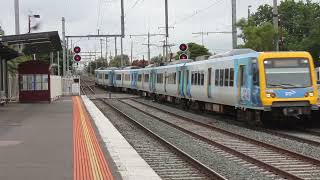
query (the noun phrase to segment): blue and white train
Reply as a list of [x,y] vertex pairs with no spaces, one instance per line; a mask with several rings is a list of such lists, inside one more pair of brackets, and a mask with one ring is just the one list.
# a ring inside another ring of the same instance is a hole
[[284,118],[291,117],[295,117],[300,118],[309,116],[313,110],[318,110],[317,101],[318,94],[313,60],[308,52],[256,52],[252,50],[244,49],[242,50],[234,50],[223,55],[212,56],[208,60],[198,61],[181,61],[179,63],[156,67],[148,67],[140,69],[132,68],[118,69],[96,70],[96,83],[103,86],[115,88],[125,91],[136,91],[145,96],[150,96],[173,101],[183,102],[187,105],[196,104],[206,110],[224,113],[230,111],[236,112],[238,118],[260,121],[262,119],[278,119],[279,115]]

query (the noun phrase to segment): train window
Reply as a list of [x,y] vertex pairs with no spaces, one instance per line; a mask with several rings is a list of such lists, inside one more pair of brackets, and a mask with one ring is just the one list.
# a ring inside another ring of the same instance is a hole
[[176,73],[170,73],[168,77],[168,84],[176,84]]
[[121,74],[117,74],[116,76],[116,80],[121,80]]
[[224,72],[225,75],[224,86],[229,86],[229,69],[225,69],[225,74]]
[[197,85],[198,83],[198,73],[195,73],[195,78],[194,85]]
[[108,79],[108,74],[105,74],[105,79]]
[[124,77],[125,82],[126,81],[130,81],[130,75],[129,74],[125,74]]
[[138,82],[141,82],[142,78],[142,75],[140,74],[138,74]]
[[194,85],[195,83],[195,75],[193,71],[192,73],[191,77],[192,75],[191,80],[191,84]]
[[223,84],[224,76],[224,69],[220,69],[220,84],[219,82],[220,86],[223,86],[224,82]]
[[256,63],[254,63],[253,65],[252,63],[253,71],[253,85],[258,86],[259,84],[259,73],[258,68]]
[[196,73],[198,74],[198,78],[197,85],[200,85],[201,83],[201,78],[200,73]]
[[229,86],[234,86],[234,70],[232,67],[230,70],[230,81]]
[[204,84],[204,73],[201,73],[201,86],[205,85]]
[[208,71],[208,86],[211,86],[211,80],[212,76],[211,78],[212,74],[212,68],[209,68]]
[[149,74],[145,74],[144,78],[144,82],[149,82]]
[[241,65],[243,66],[240,66],[240,79],[241,77],[240,85],[241,87],[245,86],[246,80],[245,70],[245,66]]
[[218,69],[216,70],[215,71],[215,86],[219,86],[219,69]]
[[158,84],[162,84],[163,82],[163,74],[161,73],[159,74],[157,74],[157,82]]

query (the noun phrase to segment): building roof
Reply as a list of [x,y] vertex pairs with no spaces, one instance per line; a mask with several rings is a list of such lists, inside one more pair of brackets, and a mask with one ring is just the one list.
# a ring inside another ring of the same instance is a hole
[[3,45],[0,42],[0,57],[1,59],[10,60],[15,58],[19,56],[18,52],[8,47]]
[[24,46],[24,53],[26,54],[47,53],[61,50],[62,49],[61,42],[59,35],[57,31],[50,31],[52,32],[31,33],[27,34],[13,35],[4,36],[0,36],[0,43],[10,46],[13,45],[23,44]]

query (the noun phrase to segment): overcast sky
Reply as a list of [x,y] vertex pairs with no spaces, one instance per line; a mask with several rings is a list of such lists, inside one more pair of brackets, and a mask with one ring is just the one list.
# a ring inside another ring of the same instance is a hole
[[[32,23],[41,23],[41,28],[36,32],[45,31],[53,31],[58,30],[61,35],[61,18],[63,15],[66,19],[66,29],[67,35],[84,35],[97,33],[98,28],[101,34],[120,34],[120,0],[20,0],[20,29],[21,33],[26,33],[28,29],[27,21],[28,19],[28,14],[39,14],[42,18],[33,20]],[[170,30],[170,44],[178,45],[184,42],[195,42],[201,44],[201,36],[193,35],[194,32],[207,31],[231,31],[231,0],[169,0],[169,24],[175,28]],[[164,26],[165,21],[164,14],[164,0],[124,0],[126,17],[125,22],[126,37],[124,40],[124,53],[130,55],[130,49],[131,41],[133,41],[133,57],[138,58],[147,57],[147,47],[141,44],[147,43],[147,37],[135,37],[130,39],[129,35],[134,34],[157,33],[164,33],[164,29],[158,28]],[[204,37],[204,45],[212,52],[219,52],[228,50],[232,48],[231,34],[211,34]],[[14,34],[14,0],[2,0],[0,8],[0,24],[7,34]],[[247,11],[248,5],[252,5],[252,12],[260,5],[267,3],[271,5],[274,0],[237,0],[237,19],[247,16]],[[100,43],[99,39],[77,39],[75,44],[81,46],[84,51],[89,51],[100,50]],[[151,43],[161,45],[162,36],[151,37]],[[162,48],[154,46],[151,49],[152,56],[162,53]],[[110,38],[109,45],[109,54],[114,55],[114,40]],[[120,41],[118,41],[118,53],[120,53]],[[174,46],[171,51],[176,52],[178,48]],[[103,53],[105,54],[105,44]]]

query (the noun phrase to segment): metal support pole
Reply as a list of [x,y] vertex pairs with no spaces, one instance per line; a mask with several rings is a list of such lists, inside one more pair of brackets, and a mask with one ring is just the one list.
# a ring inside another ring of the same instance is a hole
[[15,33],[16,35],[20,34],[20,23],[19,18],[20,20],[19,15],[19,0],[14,0],[15,17]]
[[70,56],[69,52],[70,54],[69,49],[69,39],[67,38],[66,48],[67,50],[67,57],[66,64],[67,68],[66,72],[69,76],[69,61],[70,57],[68,56]]
[[117,56],[117,37],[113,37],[115,38],[115,56]]
[[[278,33],[279,29],[278,31],[278,20],[279,22],[278,18],[279,20],[278,15],[278,11],[277,0],[273,0],[273,22],[275,31]],[[275,50],[278,51],[279,51],[279,36],[277,35],[275,39]]]
[[236,0],[231,0],[232,2],[232,39],[233,49],[236,49],[237,47],[237,32],[236,21],[237,19],[236,16],[237,18],[236,14],[237,10],[236,12]]
[[100,39],[100,50],[101,48],[100,56],[102,60],[103,58],[103,52],[101,51],[103,51],[102,47],[103,49],[102,44],[102,39]]
[[58,74],[59,77],[60,75],[60,53],[61,52],[57,51],[57,66],[58,70],[57,68]]
[[66,46],[65,31],[65,19],[66,18],[62,17],[62,33],[63,49],[63,66],[62,70],[63,69],[62,73],[64,73],[61,75],[65,76],[66,74],[66,58],[67,60],[66,55]]
[[106,36],[106,61],[108,64],[108,38]]
[[151,57],[149,56],[151,56],[150,49],[150,32],[148,32],[148,45],[147,43],[148,49],[148,60],[149,62]]
[[121,67],[125,66],[124,65],[123,52],[123,37],[121,37]]
[[121,0],[121,35],[123,39],[125,36],[125,30],[124,15],[124,2],[125,1]]
[[131,39],[131,49],[130,62],[132,66],[133,58],[133,41]]
[[165,0],[165,20],[166,36],[166,42],[165,46],[166,50],[166,55],[165,57],[167,63],[168,60],[168,41],[169,33],[168,18],[168,0]]

